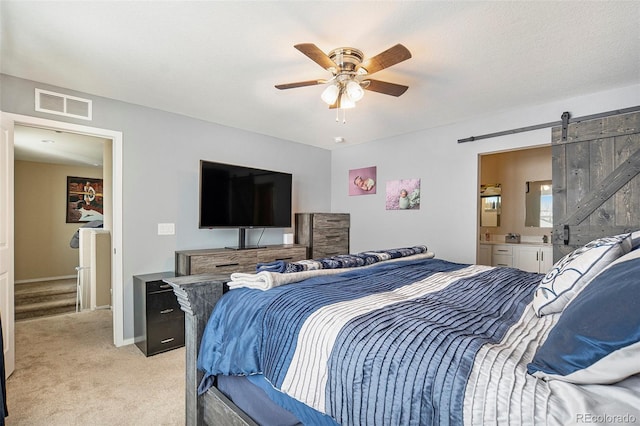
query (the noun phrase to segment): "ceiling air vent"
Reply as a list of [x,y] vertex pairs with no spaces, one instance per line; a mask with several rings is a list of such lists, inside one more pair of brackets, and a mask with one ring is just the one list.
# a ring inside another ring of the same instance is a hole
[[41,112],[88,120],[92,120],[92,100],[85,99],[63,94],[47,91],[35,88],[35,110]]

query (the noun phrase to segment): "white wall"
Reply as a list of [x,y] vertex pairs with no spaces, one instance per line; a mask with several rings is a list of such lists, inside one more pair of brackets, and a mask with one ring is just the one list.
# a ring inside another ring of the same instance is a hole
[[[200,159],[232,163],[293,173],[293,211],[328,211],[330,207],[330,151],[252,133],[153,109],[0,74],[1,98],[1,111],[123,132],[123,191],[122,195],[123,215],[123,276],[113,279],[122,279],[124,292],[124,340],[133,338],[133,275],[174,270],[174,251],[184,249],[237,245],[237,230],[198,230],[198,168]],[[93,120],[89,122],[34,111],[34,91],[35,87],[93,100]],[[283,229],[267,229],[261,241],[265,244],[282,244]],[[157,223],[175,223],[176,232],[175,236],[157,236]],[[260,231],[254,230],[249,233],[250,242],[254,242]]]
[[[545,129],[459,144],[458,139],[543,123],[558,121],[564,111],[569,111],[572,117],[576,117],[640,105],[640,85],[572,98],[487,116],[477,119],[365,144],[342,148],[332,153],[332,211],[351,213],[351,251],[395,247],[425,243],[440,258],[466,263],[475,263],[477,238],[478,161],[478,154],[549,144],[551,129]],[[413,211],[401,210],[385,211],[385,185],[388,180],[421,178],[421,209]],[[378,188],[376,195],[348,196],[348,170],[377,165]]]

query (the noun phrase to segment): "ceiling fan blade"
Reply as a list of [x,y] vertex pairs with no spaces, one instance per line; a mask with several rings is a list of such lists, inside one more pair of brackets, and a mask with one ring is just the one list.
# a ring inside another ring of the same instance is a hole
[[412,57],[411,54],[407,48],[401,44],[397,44],[381,53],[364,61],[357,69],[364,68],[369,75],[399,63]]
[[368,79],[369,85],[363,88],[366,90],[372,91],[380,93],[398,97],[405,93],[408,88],[408,86],[376,80]]
[[294,47],[325,69],[326,69],[334,73],[338,68],[334,61],[330,59],[327,55],[314,44],[310,43],[303,43],[301,44],[296,44]]
[[280,84],[274,86],[281,90],[302,87],[309,86],[318,85],[326,83],[326,80],[310,80],[308,81],[304,81],[284,84]]

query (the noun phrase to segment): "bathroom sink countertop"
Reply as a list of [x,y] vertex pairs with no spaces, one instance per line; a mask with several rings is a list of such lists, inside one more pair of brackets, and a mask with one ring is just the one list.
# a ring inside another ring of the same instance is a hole
[[518,245],[539,246],[552,246],[552,244],[550,243],[536,242],[532,242],[522,241],[519,243],[510,242],[506,242],[503,240],[493,240],[485,241],[487,240],[482,240],[481,239],[480,244],[487,244],[494,245],[503,244],[501,245],[507,244]]

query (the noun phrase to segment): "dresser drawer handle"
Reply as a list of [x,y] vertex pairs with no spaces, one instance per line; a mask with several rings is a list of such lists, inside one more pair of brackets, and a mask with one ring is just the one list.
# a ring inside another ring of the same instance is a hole
[[175,338],[167,338],[169,339],[165,339],[160,342],[160,343],[164,344],[169,343],[175,340]]
[[161,289],[166,289],[171,288],[171,285],[167,284],[163,284],[158,287]]
[[170,309],[166,309],[159,312],[162,314],[167,314],[172,312],[175,310],[172,308],[168,308]]
[[215,265],[215,267],[219,268],[224,267],[237,266],[240,264],[238,263],[226,263],[228,264],[223,264]]

